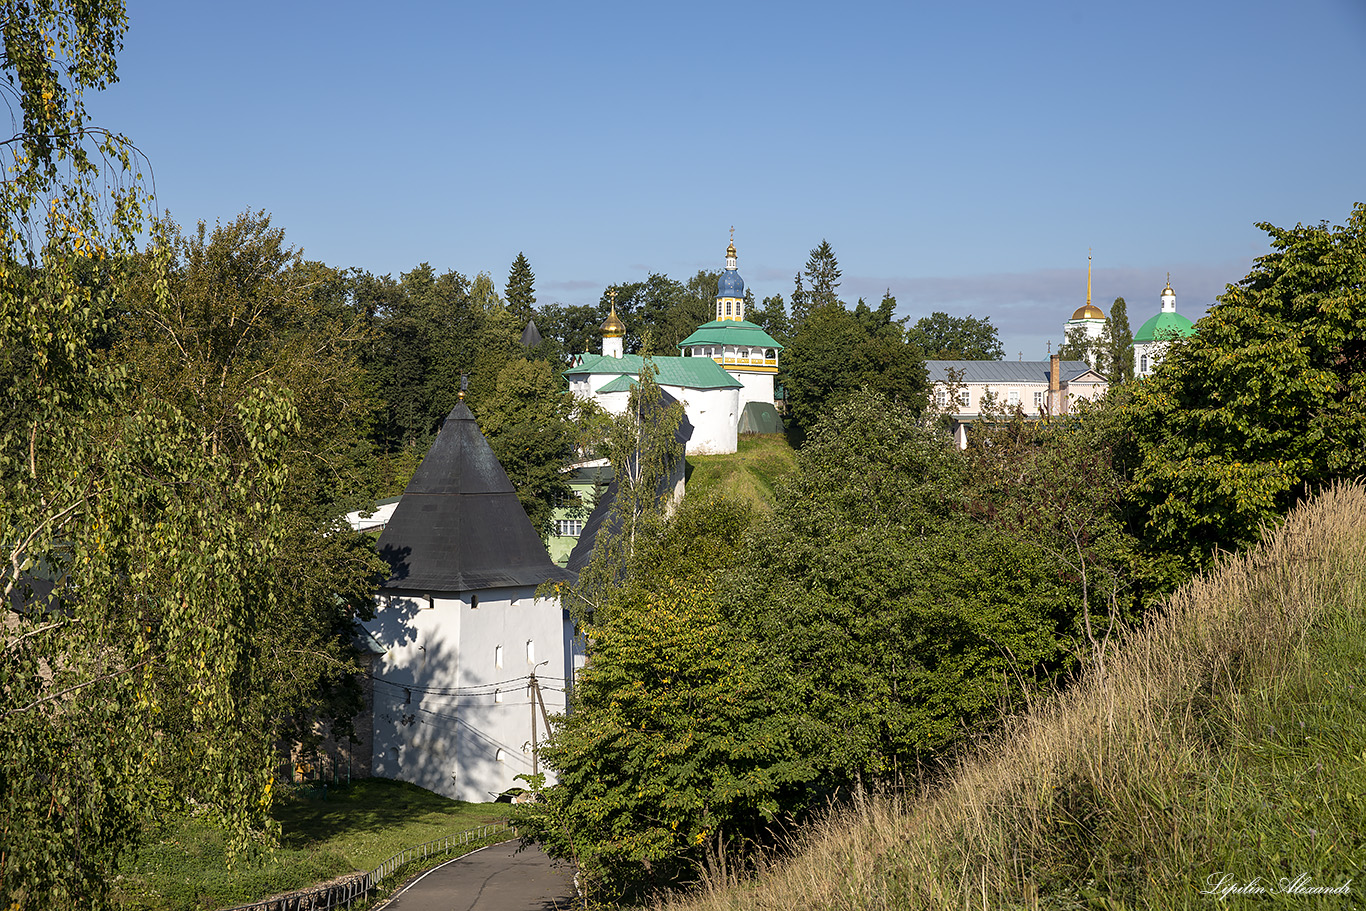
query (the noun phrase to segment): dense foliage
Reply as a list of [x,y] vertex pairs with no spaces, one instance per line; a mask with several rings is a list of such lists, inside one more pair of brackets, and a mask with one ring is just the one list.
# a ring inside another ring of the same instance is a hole
[[1004,355],[997,330],[991,323],[990,318],[958,317],[942,312],[934,312],[930,316],[921,318],[907,331],[907,340],[919,348],[927,360],[1000,360]]
[[1258,259],[1250,274],[1225,292],[1187,340],[1171,342],[1157,373],[1139,386],[1128,412],[1132,436],[1134,493],[1143,510],[1146,536],[1155,548],[1181,555],[1195,566],[1206,566],[1218,550],[1239,550],[1257,539],[1261,528],[1330,480],[1358,476],[1366,469],[1366,230],[1366,205],[1356,204],[1345,226],[1321,225],[1283,229],[1264,223],[1274,251]]
[[818,307],[808,315],[783,355],[782,381],[786,392],[786,423],[799,440],[827,411],[844,398],[865,387],[876,391],[902,406],[917,412],[928,400],[926,371],[919,349],[905,340],[903,327],[894,318],[895,299],[887,298],[874,310],[861,301],[852,312],[839,303]]

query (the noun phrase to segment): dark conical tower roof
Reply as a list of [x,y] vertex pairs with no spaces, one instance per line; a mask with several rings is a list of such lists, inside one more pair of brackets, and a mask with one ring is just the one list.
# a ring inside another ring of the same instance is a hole
[[529,320],[521,336],[520,343],[524,348],[534,348],[540,345],[543,340],[541,335],[535,325],[534,320]]
[[462,401],[451,411],[432,446],[415,473],[378,542],[380,554],[392,566],[392,575],[380,588],[424,592],[459,592],[505,587],[536,585],[546,581],[573,579],[569,573],[554,564],[520,504],[515,489],[477,425],[468,407]]

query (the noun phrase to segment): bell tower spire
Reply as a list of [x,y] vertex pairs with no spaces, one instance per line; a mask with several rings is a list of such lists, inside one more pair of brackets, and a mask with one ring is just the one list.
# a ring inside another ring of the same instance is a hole
[[726,252],[726,265],[718,283],[716,303],[716,321],[739,321],[744,319],[744,284],[737,270],[737,255],[733,240],[734,230],[732,225],[730,242]]

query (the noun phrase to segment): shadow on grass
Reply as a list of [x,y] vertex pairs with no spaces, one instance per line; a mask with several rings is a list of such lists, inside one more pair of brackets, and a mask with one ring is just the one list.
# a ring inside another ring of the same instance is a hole
[[404,782],[373,778],[327,787],[325,798],[304,796],[299,792],[279,802],[272,814],[282,827],[281,846],[292,849],[310,848],[331,840],[357,834],[389,831],[401,826],[428,821],[448,831],[466,824],[472,828],[505,816],[505,808],[500,805],[466,803],[449,799]]

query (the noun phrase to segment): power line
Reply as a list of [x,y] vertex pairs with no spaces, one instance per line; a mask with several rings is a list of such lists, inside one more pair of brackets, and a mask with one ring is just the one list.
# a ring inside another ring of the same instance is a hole
[[527,686],[531,675],[523,675],[517,678],[462,687],[426,687],[413,684],[401,683],[373,674],[367,674],[370,679],[405,691],[447,696],[476,695],[488,695],[499,689],[518,688]]

